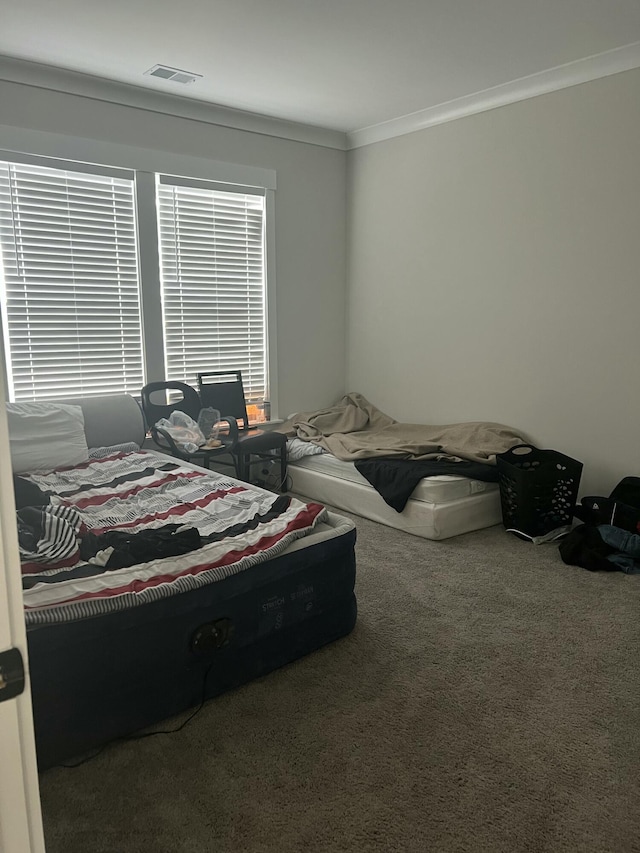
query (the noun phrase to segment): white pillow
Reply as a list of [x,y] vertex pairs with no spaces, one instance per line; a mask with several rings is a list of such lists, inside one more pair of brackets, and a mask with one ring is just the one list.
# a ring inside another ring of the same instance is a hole
[[50,471],[55,468],[78,464],[88,459],[88,451],[84,429],[84,417],[81,407],[72,405],[49,403],[27,402],[29,403],[6,403],[13,473]]

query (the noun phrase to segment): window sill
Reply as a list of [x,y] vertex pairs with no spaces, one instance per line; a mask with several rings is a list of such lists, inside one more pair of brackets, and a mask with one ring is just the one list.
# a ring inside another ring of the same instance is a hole
[[263,422],[251,423],[249,425],[249,429],[255,428],[269,430],[277,427],[284,423],[284,419],[272,419]]

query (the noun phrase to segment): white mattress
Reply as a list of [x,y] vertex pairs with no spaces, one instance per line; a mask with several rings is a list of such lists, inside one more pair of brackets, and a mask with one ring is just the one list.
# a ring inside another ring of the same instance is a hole
[[[422,479],[412,494],[412,499],[437,504],[488,491],[495,491],[498,487],[496,483],[489,483],[453,475],[440,475]],[[330,453],[316,455],[304,457],[294,463],[290,463],[290,467],[294,466],[309,469],[323,473],[333,477],[370,487],[369,481],[357,470],[354,463],[339,460]]]
[[308,456],[289,464],[288,471],[291,482],[291,491],[313,500],[339,508],[424,538],[438,540],[501,523],[501,511],[498,485],[450,475],[425,478],[419,483],[403,512],[399,513],[386,504],[379,494],[357,470],[353,463],[340,461],[330,454]]

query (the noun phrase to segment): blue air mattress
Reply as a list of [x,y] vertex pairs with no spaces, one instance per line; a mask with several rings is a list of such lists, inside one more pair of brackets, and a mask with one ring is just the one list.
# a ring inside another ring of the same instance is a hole
[[279,556],[212,583],[135,607],[69,621],[27,626],[35,729],[39,765],[42,770],[149,726],[273,670],[351,632],[356,620],[354,526],[347,520],[330,512],[311,535],[295,542]]

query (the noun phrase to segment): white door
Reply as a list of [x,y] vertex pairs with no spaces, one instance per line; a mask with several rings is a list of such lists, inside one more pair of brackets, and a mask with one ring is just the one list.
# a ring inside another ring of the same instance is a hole
[[0,653],[12,648],[20,649],[27,675],[24,692],[17,697],[0,702],[0,852],[5,853],[44,853],[44,848],[28,671],[26,637],[23,613],[16,523],[5,405],[4,371],[0,352],[0,581]]

